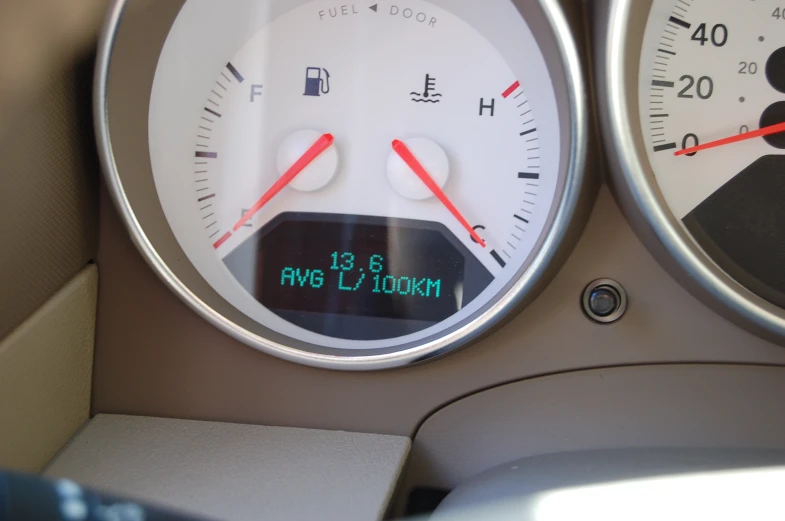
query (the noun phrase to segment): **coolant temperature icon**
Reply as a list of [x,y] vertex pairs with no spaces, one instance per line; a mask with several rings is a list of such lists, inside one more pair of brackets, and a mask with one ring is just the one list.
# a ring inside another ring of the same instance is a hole
[[304,96],[315,96],[317,97],[323,94],[327,95],[330,91],[330,73],[325,69],[314,67],[307,67],[306,72]]
[[435,104],[440,102],[442,100],[436,99],[442,97],[441,93],[436,92],[436,78],[431,76],[430,74],[426,74],[425,79],[424,88],[422,93],[412,92],[410,94],[412,101],[418,103],[431,103]]

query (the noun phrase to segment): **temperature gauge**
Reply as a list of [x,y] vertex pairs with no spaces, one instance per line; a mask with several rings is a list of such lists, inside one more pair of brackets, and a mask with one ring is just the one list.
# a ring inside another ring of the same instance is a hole
[[386,357],[388,366],[456,347],[496,321],[527,293],[542,274],[526,270],[534,264],[541,272],[557,246],[566,227],[580,190],[582,140],[576,150],[569,141],[583,136],[577,71],[546,62],[537,39],[573,49],[559,10],[551,1],[527,9],[543,23],[537,38],[515,3],[505,0],[486,3],[433,1],[336,3],[325,1],[236,1],[188,0],[176,18],[158,61],[149,106],[149,149],[157,198],[180,248],[213,291],[258,327],[256,336],[239,335],[254,346],[311,363],[341,365],[340,359]]

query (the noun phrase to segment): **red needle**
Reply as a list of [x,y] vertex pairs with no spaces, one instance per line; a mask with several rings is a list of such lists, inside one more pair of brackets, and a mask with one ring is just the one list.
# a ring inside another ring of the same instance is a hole
[[460,223],[467,231],[474,240],[483,247],[487,246],[485,242],[452,203],[447,196],[403,142],[399,140],[394,140],[392,144],[394,150],[450,212]]
[[747,132],[734,136],[714,141],[678,151],[673,155],[679,156],[693,153],[734,143],[764,136],[785,132],[785,122],[765,127],[761,129]]
[[334,136],[328,133],[321,136],[279,179],[244,215],[232,229],[236,232],[284,188],[311,163],[321,154],[329,148],[334,143]]

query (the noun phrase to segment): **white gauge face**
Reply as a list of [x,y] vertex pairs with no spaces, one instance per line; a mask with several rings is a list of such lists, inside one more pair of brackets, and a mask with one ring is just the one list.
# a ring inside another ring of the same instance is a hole
[[654,0],[644,39],[639,84],[640,115],[646,148],[657,182],[671,210],[698,243],[717,264],[749,289],[777,304],[785,307],[785,279],[782,275],[782,261],[785,250],[785,146],[785,4],[772,0],[743,1],[731,0]]
[[[293,339],[329,348],[380,349],[420,341],[467,321],[501,297],[520,274],[546,227],[559,183],[560,134],[556,101],[546,64],[525,21],[511,2],[365,2],[342,4],[325,1],[282,2],[189,0],[184,6],[168,38],[157,69],[150,107],[149,132],[153,172],[162,207],[180,245],[207,282],[225,299],[255,321]],[[497,28],[492,36],[468,23]],[[239,19],[244,23],[234,29],[225,21]]]

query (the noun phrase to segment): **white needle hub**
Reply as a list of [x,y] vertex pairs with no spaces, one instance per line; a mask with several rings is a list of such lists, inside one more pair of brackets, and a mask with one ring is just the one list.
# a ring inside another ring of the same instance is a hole
[[[440,188],[444,188],[449,178],[449,161],[446,152],[435,142],[426,138],[412,138],[403,141],[412,153],[422,165]],[[387,177],[394,190],[403,197],[414,200],[425,200],[434,196],[430,189],[425,185],[397,153],[391,152],[387,164]]]
[[[334,144],[322,153],[299,174],[288,186],[302,192],[312,192],[322,189],[333,180],[338,170],[339,158],[337,148]],[[309,129],[296,132],[287,137],[280,146],[277,157],[277,169],[280,177],[299,160],[298,159],[324,134],[315,130]]]

